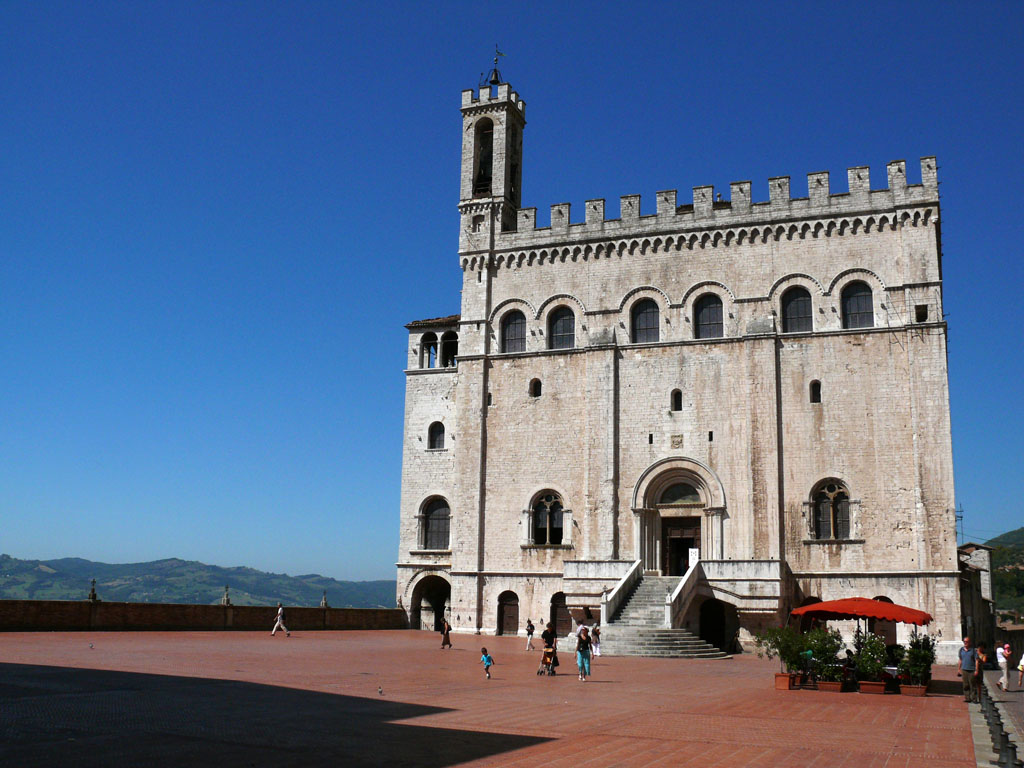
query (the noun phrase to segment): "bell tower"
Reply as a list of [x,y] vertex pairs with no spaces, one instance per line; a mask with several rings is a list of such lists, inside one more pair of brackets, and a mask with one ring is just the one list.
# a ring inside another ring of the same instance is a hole
[[488,81],[481,84],[479,95],[472,89],[462,91],[463,132],[460,204],[462,237],[460,251],[485,249],[493,241],[487,236],[485,246],[480,235],[491,235],[496,231],[513,231],[516,225],[516,213],[521,204],[522,152],[523,130],[525,126],[525,103],[509,84],[501,82],[501,75],[495,67]]

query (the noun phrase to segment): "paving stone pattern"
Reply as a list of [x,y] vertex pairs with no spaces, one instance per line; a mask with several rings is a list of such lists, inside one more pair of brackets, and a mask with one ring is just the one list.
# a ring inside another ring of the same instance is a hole
[[[522,639],[454,635],[454,649],[441,651],[436,632],[327,632],[270,637],[268,632],[0,633],[0,764],[15,766],[262,766],[662,766],[927,766],[934,768],[975,765],[967,712],[952,668],[936,670],[940,694],[923,698],[773,690],[775,664],[746,655],[724,660],[596,658],[591,682],[578,682],[570,653],[563,649],[559,676],[536,677],[539,652],[524,652]],[[478,658],[484,643],[497,661],[487,681]]]

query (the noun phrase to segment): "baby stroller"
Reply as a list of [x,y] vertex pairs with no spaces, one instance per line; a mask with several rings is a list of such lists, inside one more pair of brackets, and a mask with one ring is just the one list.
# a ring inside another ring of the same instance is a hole
[[544,647],[541,662],[536,674],[539,676],[546,675],[552,676],[556,675],[555,668],[559,665],[557,652],[554,648]]

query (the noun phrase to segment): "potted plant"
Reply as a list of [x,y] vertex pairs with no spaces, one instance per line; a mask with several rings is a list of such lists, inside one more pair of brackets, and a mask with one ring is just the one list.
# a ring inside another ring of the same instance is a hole
[[817,683],[818,690],[840,692],[842,687],[843,673],[843,666],[836,657],[844,646],[841,634],[838,630],[819,627],[805,634],[805,642],[807,647],[812,653],[812,667]]
[[856,668],[860,693],[885,693],[885,683],[882,679],[886,658],[886,647],[883,639],[872,633],[861,634],[858,640],[859,651],[856,658]]
[[775,675],[775,690],[789,690],[795,688],[800,666],[800,654],[804,649],[803,636],[796,629],[789,627],[775,627],[766,629],[755,635],[755,643],[758,657],[773,659],[778,657],[780,661],[780,672]]
[[931,667],[935,660],[935,640],[927,635],[920,635],[915,632],[899,664],[899,672],[901,679],[905,681],[901,683],[901,694],[913,696],[925,696],[931,676]]

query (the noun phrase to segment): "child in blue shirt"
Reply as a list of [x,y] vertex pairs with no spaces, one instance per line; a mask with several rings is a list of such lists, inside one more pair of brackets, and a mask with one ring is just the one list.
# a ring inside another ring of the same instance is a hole
[[488,652],[486,647],[482,647],[481,650],[482,655],[480,660],[484,665],[485,672],[487,680],[491,678],[490,667],[495,663],[492,656]]

